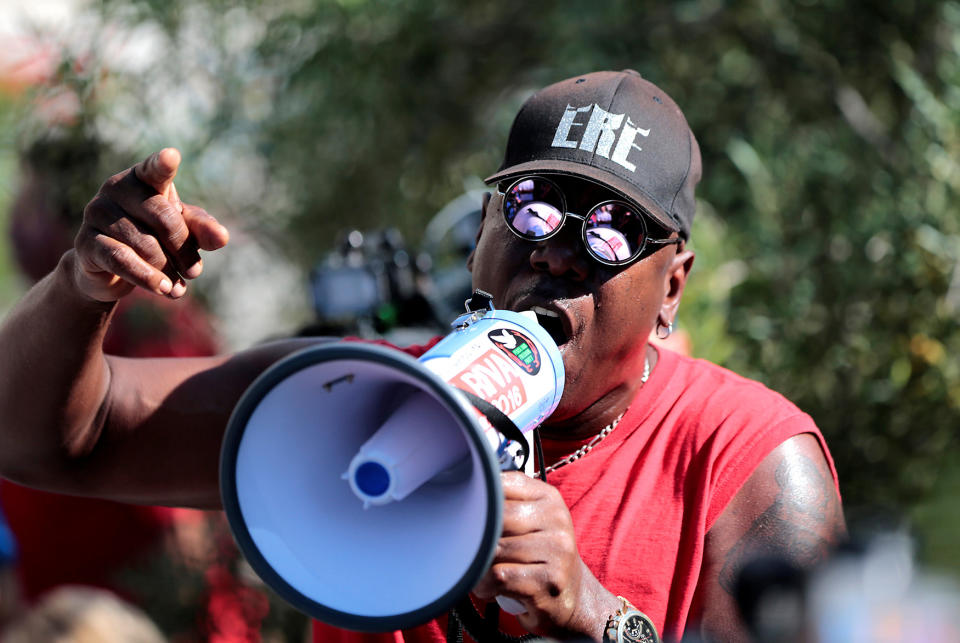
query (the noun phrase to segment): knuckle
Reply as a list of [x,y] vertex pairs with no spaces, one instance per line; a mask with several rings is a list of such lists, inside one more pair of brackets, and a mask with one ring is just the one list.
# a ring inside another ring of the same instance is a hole
[[128,217],[122,216],[114,216],[105,221],[101,229],[108,233],[115,238],[122,238],[134,236],[136,231],[136,227]]
[[140,235],[128,241],[128,243],[131,251],[152,266],[159,269],[164,269],[167,263],[167,259],[155,238],[145,235]]
[[81,228],[74,240],[74,247],[80,260],[85,263],[88,263],[91,257],[95,255],[95,251],[92,247],[93,241],[90,234],[86,233]]
[[513,576],[509,568],[501,565],[495,565],[491,570],[490,575],[497,586],[503,587],[508,586]]
[[547,571],[541,581],[541,585],[544,591],[552,597],[557,597],[562,593],[565,587],[569,586],[569,576],[566,571],[554,566]]
[[558,548],[565,557],[571,557],[580,555],[574,538],[571,534],[565,534],[559,539]]
[[179,215],[173,211],[173,209],[160,202],[158,198],[153,197],[147,202],[155,206],[154,216],[156,223],[164,229],[168,233],[174,230],[178,224]]
[[125,170],[125,171],[115,174],[105,180],[100,189],[100,193],[110,193],[117,190],[123,182],[126,177],[130,174],[130,170]]
[[161,266],[166,263],[166,258],[158,240],[154,236],[140,234],[135,238],[136,250],[140,256],[148,260],[152,265]]
[[186,236],[186,228],[181,215],[168,205],[165,205],[158,208],[156,214],[156,221],[162,230],[164,240],[173,243],[181,242]]
[[84,220],[89,221],[101,216],[108,207],[109,199],[102,194],[98,194],[89,202],[87,204],[84,209]]
[[559,490],[555,486],[549,485],[543,485],[542,492],[546,498],[551,501],[555,501],[564,502]]
[[130,251],[128,247],[123,245],[110,245],[106,250],[106,258],[110,265],[116,267],[125,266],[130,260]]
[[472,591],[478,598],[486,600],[495,596],[497,592],[488,574],[474,587]]
[[92,230],[87,222],[83,222],[78,229],[75,238],[74,246],[79,249],[81,245],[86,246],[88,245],[92,237]]

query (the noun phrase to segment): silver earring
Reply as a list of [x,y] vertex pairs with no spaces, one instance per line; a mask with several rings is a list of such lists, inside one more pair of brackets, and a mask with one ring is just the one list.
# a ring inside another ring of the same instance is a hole
[[[663,340],[667,339],[673,332],[673,323],[672,321],[665,325],[662,322],[658,317],[656,335],[657,338]],[[661,333],[662,330],[666,332]]]

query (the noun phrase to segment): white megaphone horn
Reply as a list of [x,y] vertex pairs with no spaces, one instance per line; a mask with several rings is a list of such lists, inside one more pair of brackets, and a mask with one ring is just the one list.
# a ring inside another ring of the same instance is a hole
[[[564,371],[558,347],[532,314],[495,310],[488,297],[476,294],[450,334],[416,360],[400,351],[362,342],[340,342],[305,349],[281,360],[262,374],[242,396],[229,420],[222,448],[220,478],[223,504],[236,541],[256,573],[284,599],[310,616],[336,626],[359,631],[386,631],[419,625],[450,609],[468,594],[490,566],[502,529],[503,496],[499,472],[513,466],[518,443],[525,462],[530,452],[525,436],[555,410],[563,391]],[[500,603],[509,611],[522,611],[521,605]]]

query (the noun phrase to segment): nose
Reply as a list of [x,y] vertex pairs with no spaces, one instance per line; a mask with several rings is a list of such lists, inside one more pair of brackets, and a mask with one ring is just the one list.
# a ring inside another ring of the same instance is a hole
[[582,282],[587,278],[590,268],[589,260],[575,226],[568,225],[556,235],[544,241],[536,242],[536,246],[530,255],[531,266],[536,270],[549,273],[554,276],[563,277],[578,282]]

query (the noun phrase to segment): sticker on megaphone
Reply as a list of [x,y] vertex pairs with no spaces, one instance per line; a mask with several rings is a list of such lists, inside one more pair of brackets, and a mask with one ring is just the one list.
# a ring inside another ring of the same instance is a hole
[[[513,468],[509,448],[519,441],[504,436],[502,415],[523,434],[529,433],[553,412],[562,396],[565,373],[559,348],[531,311],[520,313],[495,309],[488,297],[480,300],[485,307],[467,312],[452,323],[455,330],[419,358],[419,362],[465,396],[477,410],[477,414],[489,445],[509,468]],[[385,504],[402,499],[442,472],[452,467],[468,455],[467,446],[454,435],[437,434],[432,428],[444,420],[443,413],[426,393],[417,393],[405,400],[361,447],[343,476],[365,507]]]

